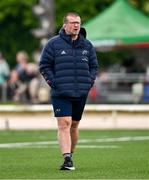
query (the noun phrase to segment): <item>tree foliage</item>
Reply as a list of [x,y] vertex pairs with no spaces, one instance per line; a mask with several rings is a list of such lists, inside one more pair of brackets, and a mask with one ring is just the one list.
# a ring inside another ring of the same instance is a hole
[[130,3],[141,11],[148,16],[149,14],[149,0],[129,0]]
[[115,1],[113,0],[80,0],[72,0],[68,2],[69,1],[63,0],[55,0],[56,6],[56,25],[57,29],[60,28],[61,24],[62,24],[63,16],[68,12],[76,12],[80,14],[82,22],[83,23],[90,19],[96,15],[101,12],[113,2]]
[[0,51],[2,51],[4,55],[9,62],[10,66],[15,64],[15,56],[17,51],[21,50],[25,50],[29,53],[31,53],[37,46],[38,48],[38,40],[36,40],[30,32],[30,30],[34,27],[38,25],[38,21],[33,13],[31,8],[33,4],[37,3],[37,1],[35,0],[25,1],[27,0],[1,0],[0,5],[0,35],[1,33],[0,42]]

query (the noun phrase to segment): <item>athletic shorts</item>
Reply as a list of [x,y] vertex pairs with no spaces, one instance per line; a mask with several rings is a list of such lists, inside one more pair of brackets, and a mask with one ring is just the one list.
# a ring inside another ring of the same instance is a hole
[[59,117],[70,116],[72,117],[72,120],[76,120],[77,121],[81,120],[81,119],[84,109],[87,97],[75,98],[52,97],[52,103],[55,117]]

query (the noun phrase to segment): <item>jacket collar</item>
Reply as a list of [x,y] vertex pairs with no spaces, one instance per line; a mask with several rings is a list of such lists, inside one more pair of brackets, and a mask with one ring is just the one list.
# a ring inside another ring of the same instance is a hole
[[81,28],[78,36],[77,40],[73,41],[72,40],[70,35],[66,34],[64,29],[62,27],[59,32],[60,37],[63,39],[68,43],[75,46],[76,47],[84,47],[84,42],[85,44],[84,39],[87,37],[83,35],[85,34],[82,34],[82,30],[83,29],[84,32],[85,29],[84,28]]

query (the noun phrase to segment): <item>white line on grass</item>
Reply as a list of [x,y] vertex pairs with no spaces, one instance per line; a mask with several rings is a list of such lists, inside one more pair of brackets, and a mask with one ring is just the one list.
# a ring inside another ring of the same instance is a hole
[[[101,142],[116,142],[133,141],[140,141],[149,140],[149,136],[138,136],[136,137],[125,137],[109,138],[93,139],[85,139],[79,140],[79,143],[78,148],[80,145],[80,149],[81,147],[82,146],[83,149],[83,147],[82,145],[79,144],[86,143]],[[30,147],[30,146],[35,148],[40,146],[41,147],[49,147],[46,145],[56,145],[59,143],[56,141],[46,141],[42,142],[26,142],[12,143],[8,143],[0,144],[0,148],[17,148],[26,147]],[[92,148],[94,147],[95,149],[95,146],[91,145],[87,145],[88,147]],[[103,146],[99,146],[97,147],[101,147]]]
[[[77,148],[82,148],[93,149],[98,148],[103,149],[107,149],[112,148],[112,149],[116,148],[120,148],[120,146],[112,145],[77,145]],[[24,148],[22,149],[27,148],[58,148],[58,145],[53,145],[47,146],[49,145],[42,145],[44,146],[40,145],[33,146],[31,145],[27,146],[23,146],[19,145],[21,146],[9,146],[5,147],[7,146],[0,147],[1,148]]]
[[[92,148],[90,149],[99,148],[103,149],[108,148],[118,148],[121,146],[111,145],[77,145],[77,148],[88,148],[86,149],[90,148],[88,149]],[[59,146],[50,146],[50,148],[53,147],[51,148],[56,148]]]
[[131,141],[140,141],[149,140],[149,136],[139,136],[135,137],[123,137],[109,138],[94,139],[83,139],[78,142],[84,143],[91,142],[116,142]]
[[0,144],[0,148],[7,148],[20,147],[29,146],[33,146],[44,145],[42,146],[47,145],[54,144],[58,144],[58,142],[56,141],[46,141],[42,142],[24,142],[14,143]]

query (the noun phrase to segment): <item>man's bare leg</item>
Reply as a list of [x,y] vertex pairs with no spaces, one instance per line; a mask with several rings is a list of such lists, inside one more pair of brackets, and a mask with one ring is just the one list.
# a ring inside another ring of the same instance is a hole
[[73,153],[75,149],[78,139],[79,135],[78,124],[79,126],[79,121],[72,120],[71,129],[70,131],[71,135],[71,153]]
[[70,153],[71,149],[71,140],[70,131],[72,120],[71,121],[71,116],[68,116],[64,117],[59,117],[57,118],[58,128],[58,139],[60,147],[61,152],[62,154],[69,153]]
[[75,167],[73,167],[73,163],[71,159],[71,138],[70,131],[72,120],[72,118],[68,116],[69,117],[61,117],[57,118],[58,126],[58,139],[60,147],[62,153],[64,158],[64,162],[62,166],[61,165],[60,170],[75,170]]

